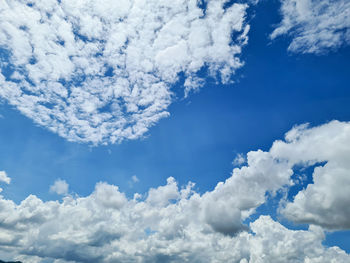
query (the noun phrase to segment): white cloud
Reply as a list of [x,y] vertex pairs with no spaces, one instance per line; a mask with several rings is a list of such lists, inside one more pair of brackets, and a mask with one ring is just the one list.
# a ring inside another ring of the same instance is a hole
[[[124,139],[134,139],[141,136],[160,119],[168,116],[167,108],[173,99],[172,87],[178,80],[178,74],[183,72],[185,76],[185,91],[186,95],[204,82],[195,74],[204,67],[208,67],[211,77],[216,77],[223,82],[228,82],[231,76],[243,64],[239,59],[242,46],[246,44],[249,26],[245,24],[246,4],[235,4],[224,10],[225,0],[208,0],[205,16],[195,0],[157,1],[159,0],[137,1],[124,0],[120,1],[102,0],[97,1],[41,0],[30,2],[15,0],[3,0],[0,7],[0,52],[9,56],[2,55],[1,68],[8,72],[14,72],[10,75],[0,72],[0,96],[37,123],[71,141],[88,142],[95,144],[119,142]],[[237,38],[232,40],[232,33],[237,33]]]
[[349,17],[350,13],[350,2],[347,0],[334,0],[330,1],[316,0],[281,0],[281,7],[282,21],[271,35],[272,39],[282,35],[289,34],[293,39],[288,49],[293,52],[308,53],[324,53],[338,48],[345,44],[350,44],[350,21]]
[[277,222],[273,221],[269,216],[261,216],[260,218],[251,224],[251,229],[256,235],[250,239],[250,263],[277,262],[299,262],[308,263],[347,262],[350,260],[350,256],[337,247],[326,248],[321,244],[325,237],[321,228],[313,226],[310,226],[307,231],[297,230],[289,230]]
[[55,193],[59,195],[66,195],[68,194],[68,190],[69,186],[66,181],[61,179],[57,179],[54,183],[54,184],[50,186],[50,192]]
[[308,185],[306,189],[298,193],[292,203],[287,202],[281,210],[286,217],[296,222],[316,224],[329,229],[349,229],[350,227],[348,220],[350,213],[348,206],[350,202],[350,197],[347,193],[350,186],[350,122],[344,122],[332,121],[332,122],[313,128],[308,128],[307,125],[298,126],[294,128],[286,134],[286,142],[280,141],[275,141],[270,151],[274,159],[286,162],[292,168],[296,166],[303,167],[309,167],[315,165],[313,176],[313,183]]
[[311,223],[319,225],[329,229],[350,229],[350,225],[349,221],[350,213],[349,205],[350,201],[350,196],[347,194],[350,187],[350,123],[334,121],[322,126],[309,129],[305,127],[297,127],[287,134],[287,140],[289,140],[289,144],[275,143],[274,151],[284,158],[288,158],[294,162],[303,162],[305,166],[316,164],[313,174],[313,183],[308,185],[306,189],[299,192],[295,197],[294,201],[289,203],[282,209],[282,213],[288,218],[296,222],[303,223]]
[[235,166],[239,166],[245,163],[246,161],[246,159],[244,155],[240,153],[238,154],[237,154],[232,163]]
[[312,223],[317,224],[329,229],[350,229],[350,221],[349,223],[350,209],[349,205],[350,199],[349,195],[350,179],[350,171],[349,166],[345,167],[340,165],[335,162],[330,162],[322,167],[317,167],[314,172],[313,176],[314,180],[313,184],[308,185],[306,189],[297,194],[293,202],[287,203],[282,212],[286,217],[296,222],[303,223]]
[[[150,189],[146,195],[135,194],[133,199],[128,199],[116,186],[101,182],[97,184],[93,193],[85,197],[65,196],[61,202],[55,201],[44,202],[34,195],[28,197],[18,205],[0,195],[0,256],[2,248],[26,262],[53,262],[53,260],[80,262],[238,262],[264,263],[275,262],[346,262],[350,260],[350,256],[337,247],[326,248],[321,244],[325,237],[323,229],[350,229],[347,220],[350,216],[348,206],[350,200],[346,190],[350,188],[349,174],[350,168],[350,123],[333,121],[320,126],[311,128],[306,125],[296,126],[287,133],[284,141],[275,141],[268,152],[258,150],[247,153],[247,165],[233,170],[232,175],[224,182],[219,182],[214,190],[201,194],[194,190],[194,184],[190,182],[187,186],[180,188],[174,178],[168,178],[166,185]],[[288,202],[281,208],[283,214],[294,221],[312,224],[307,231],[289,230],[268,216],[262,216],[250,224],[251,233],[247,231],[248,227],[242,223],[266,200],[268,192],[271,196],[278,191],[287,189],[294,183],[291,179],[295,167],[308,167],[313,165],[317,166],[313,175],[314,182],[305,189],[299,192],[293,202]]]
[[[219,183],[213,191],[203,196],[204,201],[217,209],[221,205],[226,207],[225,211],[235,213],[232,208],[237,208],[241,213],[241,219],[244,219],[252,213],[256,207],[265,202],[267,192],[274,193],[283,188],[287,189],[299,180],[292,181],[290,177],[294,174],[293,170],[307,167],[316,166],[313,175],[313,183],[309,184],[306,189],[299,192],[293,202],[288,202],[281,204],[281,211],[287,218],[299,223],[306,223],[318,225],[328,229],[350,229],[349,219],[350,215],[349,203],[350,199],[348,192],[350,188],[350,122],[333,121],[310,129],[307,125],[296,126],[287,133],[284,141],[276,140],[268,152],[259,151],[252,151],[247,154],[247,165],[240,168],[235,168],[231,177],[224,183]],[[232,222],[232,231],[236,225]],[[301,182],[305,178],[301,174]],[[232,213],[230,216],[235,217]]]
[[128,179],[128,184],[131,189],[135,184],[139,182],[139,178],[135,175],[133,175],[129,181]]
[[139,182],[139,180],[137,176],[135,175],[133,175],[132,178],[132,182],[135,183]]
[[7,184],[10,184],[11,180],[11,178],[6,175],[8,174],[4,171],[0,171],[0,182],[3,182]]
[[[234,213],[222,208],[223,200],[218,200],[218,206],[213,206],[211,210],[207,210],[205,196],[201,196],[192,190],[193,184],[179,190],[174,179],[170,178],[165,186],[150,190],[145,200],[126,199],[125,195],[119,191],[118,187],[104,183],[98,183],[93,193],[86,197],[77,197],[67,196],[60,202],[54,201],[44,202],[32,194],[18,205],[0,196],[0,217],[1,223],[0,250],[5,249],[9,255],[24,262],[191,262],[267,262],[345,262],[350,259],[350,255],[336,247],[327,248],[322,245],[324,235],[321,228],[311,226],[309,231],[295,231],[287,229],[267,216],[262,216],[250,225],[254,234],[245,231],[230,235],[224,235],[219,232],[230,231],[231,221],[239,222],[239,214],[235,216],[238,210],[233,207]],[[177,198],[177,202],[170,202],[172,198]],[[210,216],[210,220],[206,220],[207,212]],[[210,227],[214,223],[218,228]],[[212,191],[205,194],[211,195]]]
[[[18,205],[0,195],[0,256],[2,249],[26,262],[53,262],[54,260],[80,262],[238,262],[264,263],[275,262],[344,262],[350,261],[350,256],[337,247],[326,248],[322,244],[324,237],[323,229],[349,229],[348,220],[350,216],[348,206],[350,201],[347,189],[350,189],[350,123],[334,121],[310,129],[307,125],[296,126],[287,133],[284,141],[275,141],[269,151],[252,151],[247,154],[247,165],[233,169],[232,175],[224,182],[219,182],[214,190],[201,194],[194,190],[194,184],[190,182],[187,186],[180,188],[174,178],[168,178],[166,185],[150,189],[146,195],[135,194],[133,199],[129,199],[115,186],[103,182],[97,183],[93,193],[85,197],[70,196],[66,195],[61,202],[55,201],[44,202],[34,195],[30,195]],[[293,221],[311,224],[308,231],[290,230],[266,216],[262,216],[250,224],[251,233],[247,231],[248,226],[243,224],[267,198],[267,192],[271,197],[278,191],[285,190],[298,180],[292,181],[293,168],[316,166],[313,176],[313,183],[309,184],[305,190],[300,191],[292,202],[287,201],[281,208],[281,213]],[[68,193],[68,184],[56,181],[55,192]]]

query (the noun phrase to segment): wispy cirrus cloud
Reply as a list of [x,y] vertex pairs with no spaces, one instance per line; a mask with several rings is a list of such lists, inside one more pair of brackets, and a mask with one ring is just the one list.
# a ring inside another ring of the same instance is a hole
[[281,0],[281,9],[282,21],[270,35],[272,39],[282,35],[291,35],[292,41],[288,48],[291,52],[310,53],[321,54],[338,48],[344,45],[350,44],[350,2],[346,0],[334,0],[330,1],[314,0]]
[[[1,224],[0,249],[4,249],[21,260],[31,262],[50,262],[56,260],[63,262],[184,262],[263,262],[346,262],[350,260],[350,255],[337,247],[327,248],[321,244],[325,238],[324,229],[350,229],[343,219],[349,218],[349,210],[345,207],[349,202],[349,196],[345,190],[349,188],[350,123],[334,121],[317,127],[310,128],[306,125],[296,126],[287,133],[284,141],[275,141],[269,151],[252,151],[247,154],[247,164],[233,170],[232,175],[224,182],[219,182],[213,190],[202,194],[195,191],[193,182],[180,188],[174,178],[168,178],[166,184],[149,190],[145,195],[135,194],[133,199],[129,198],[116,186],[103,182],[97,183],[93,192],[85,197],[67,195],[60,201],[51,201],[45,202],[32,194],[18,205],[0,195],[0,220]],[[291,180],[295,167],[316,166],[313,176],[313,182],[297,194],[294,200],[283,200],[282,214],[293,221],[311,224],[308,230],[290,230],[268,216],[261,216],[253,222],[250,217],[260,205],[265,203],[268,197],[279,191],[285,192],[296,183]],[[304,206],[303,198],[298,195],[308,196],[309,206]],[[335,165],[345,173],[333,170]],[[332,184],[326,179],[332,177]],[[320,220],[320,211],[324,216]],[[290,216],[294,210],[296,215]]]
[[199,7],[196,0],[158,1],[132,1],[128,0],[116,1],[107,0],[91,1],[45,0],[35,1],[3,0],[0,7],[0,61],[1,65],[0,80],[0,96],[24,114],[39,124],[71,141],[85,142],[95,144],[107,144],[140,137],[153,125],[161,119],[169,115],[167,109],[173,99],[172,86],[179,80],[178,74],[183,73],[185,77],[184,88],[186,94],[202,85],[205,81],[195,74],[202,69],[207,68],[210,76],[216,78],[224,83],[228,82],[235,71],[243,65],[239,58],[242,47],[246,44],[249,27],[245,22],[247,4],[234,4],[224,8],[225,0],[208,0],[204,9]]

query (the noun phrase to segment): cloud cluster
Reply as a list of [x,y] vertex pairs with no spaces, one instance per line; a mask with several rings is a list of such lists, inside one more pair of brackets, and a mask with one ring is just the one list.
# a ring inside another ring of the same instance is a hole
[[[30,196],[18,205],[9,200],[0,199],[1,217],[0,254],[2,249],[25,262],[171,262],[267,262],[347,262],[350,256],[337,247],[326,248],[321,244],[324,239],[322,228],[313,226],[307,231],[297,231],[289,230],[267,216],[262,216],[249,225],[254,234],[246,232],[237,232],[235,236],[219,233],[231,220],[239,222],[238,218],[230,217],[222,210],[222,206],[205,210],[205,198],[196,193],[191,192],[191,185],[179,190],[175,181],[170,178],[165,186],[150,190],[145,200],[127,199],[123,193],[119,192],[118,187],[104,183],[98,183],[93,193],[86,197],[65,197],[62,202],[44,202],[35,196]],[[216,220],[217,228],[213,228],[207,220],[208,212],[212,216],[218,212],[222,222]]]
[[273,39],[279,36],[287,34],[291,35],[293,39],[288,49],[293,52],[308,53],[315,53],[317,54],[327,52],[338,48],[345,44],[350,44],[350,2],[346,0],[334,0],[330,1],[316,0],[281,0],[281,13],[283,18],[281,22],[271,35],[272,40]]
[[168,116],[167,108],[173,99],[171,88],[179,79],[179,74],[183,73],[185,80],[185,95],[202,85],[205,81],[197,76],[197,72],[205,68],[210,76],[224,83],[229,82],[232,75],[242,64],[239,58],[242,46],[246,44],[249,27],[245,22],[245,14],[248,6],[244,4],[225,5],[226,0],[208,0],[205,7],[200,7],[196,0],[161,1],[157,0],[123,0],[119,1],[103,0],[76,1],[62,0],[40,0],[36,1],[4,0],[0,6],[0,96],[24,114],[39,124],[69,140],[97,144],[118,142],[124,139],[133,139],[141,136],[161,118]]
[[[85,197],[67,195],[60,201],[52,201],[44,202],[34,195],[30,195],[18,205],[2,196],[0,198],[0,252],[4,250],[27,262],[123,262],[238,262],[242,263],[295,262],[346,262],[350,260],[350,256],[337,247],[326,248],[321,244],[325,237],[323,227],[330,229],[349,229],[346,219],[350,216],[347,205],[350,201],[347,189],[350,187],[350,123],[334,121],[317,127],[309,128],[305,125],[295,127],[287,133],[284,141],[275,141],[269,151],[252,151],[247,154],[247,164],[233,170],[232,175],[224,182],[219,182],[214,190],[201,194],[194,190],[194,184],[190,183],[180,188],[174,178],[168,178],[166,185],[150,189],[145,195],[137,194],[131,200],[115,186],[104,182],[97,183],[93,193]],[[284,215],[297,222],[310,223],[309,230],[289,230],[268,216],[262,216],[248,225],[244,224],[259,206],[278,191],[285,191],[295,183],[291,178],[296,167],[308,167],[316,166],[313,175],[313,182],[297,194],[294,200],[284,202],[280,209]]]

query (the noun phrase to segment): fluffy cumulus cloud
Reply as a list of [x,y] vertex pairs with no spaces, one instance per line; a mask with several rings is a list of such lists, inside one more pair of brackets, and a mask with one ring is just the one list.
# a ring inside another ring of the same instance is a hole
[[39,124],[69,140],[96,144],[105,143],[113,143],[126,139],[133,139],[141,136],[161,118],[168,116],[167,108],[173,99],[172,87],[179,79],[180,72],[184,77],[184,91],[186,95],[192,90],[197,89],[205,82],[196,74],[202,69],[207,69],[209,75],[224,83],[228,82],[236,69],[242,66],[239,56],[242,46],[246,44],[249,27],[245,22],[247,5],[237,3],[227,6],[225,0],[210,0],[201,6],[196,0],[178,0],[172,1],[160,0],[125,0],[117,1],[105,0],[91,1],[47,0],[30,1],[16,0],[0,0],[0,61],[1,65],[0,80],[0,96],[24,114]]
[[[10,184],[11,180],[11,178],[6,175],[8,174],[4,171],[0,171],[0,182],[8,184]],[[4,191],[3,190],[0,186],[0,192]]]
[[343,45],[350,43],[350,2],[347,0],[333,0],[329,1],[317,0],[281,0],[281,9],[282,21],[270,36],[273,39],[281,35],[289,34],[293,38],[289,47],[289,51],[305,53],[323,53],[338,48]]
[[[224,182],[219,182],[213,190],[202,194],[195,191],[193,182],[180,188],[174,178],[168,178],[166,184],[149,190],[145,195],[135,194],[133,198],[129,198],[116,186],[103,182],[97,183],[94,192],[85,197],[67,195],[60,201],[43,201],[32,194],[19,204],[0,196],[0,251],[6,251],[7,255],[28,262],[235,262],[244,263],[295,262],[350,262],[350,255],[337,247],[325,248],[322,244],[325,237],[324,229],[350,229],[346,220],[350,215],[347,205],[350,201],[348,193],[350,168],[350,123],[334,121],[317,127],[309,128],[305,125],[295,127],[287,133],[284,141],[275,141],[269,151],[252,151],[247,154],[246,165],[234,169],[231,176]],[[281,212],[291,220],[310,224],[309,230],[290,230],[268,216],[261,216],[253,222],[250,217],[260,205],[279,191],[285,191],[296,182],[292,179],[297,167],[316,166],[313,173],[313,181],[292,200],[283,202],[281,206]]]
[[350,185],[350,123],[333,121],[325,125],[309,129],[305,126],[300,126],[295,128],[288,133],[286,137],[288,143],[280,142],[276,142],[270,151],[282,158],[288,158],[291,163],[298,164],[305,166],[317,165],[313,172],[313,183],[308,186],[297,194],[292,202],[287,203],[282,212],[286,217],[296,222],[304,223],[311,223],[319,225],[329,229],[350,229],[349,216],[350,218],[350,211],[349,207],[350,199],[348,192]]
[[[239,227],[239,216],[230,216],[230,210],[224,209],[222,204],[207,211],[207,201],[205,196],[212,195],[213,191],[201,196],[191,190],[192,183],[180,190],[173,178],[169,178],[166,185],[150,190],[146,198],[142,200],[126,198],[117,187],[106,183],[98,183],[93,193],[86,197],[74,198],[68,195],[60,202],[54,201],[44,202],[32,194],[18,205],[1,197],[0,202],[1,233],[0,238],[0,254],[3,249],[10,255],[17,255],[16,259],[26,262],[220,262],[333,262],[347,262],[350,256],[337,247],[326,248],[321,244],[324,239],[324,233],[320,227],[311,227],[306,231],[289,230],[267,216],[262,216],[250,224],[253,234],[246,231],[235,232],[235,235],[224,234],[227,229],[232,230],[228,225],[232,225],[231,221],[235,221],[237,231]],[[238,208],[231,207],[233,214],[237,213]],[[212,220],[212,216],[219,216],[220,220]],[[221,203],[225,200],[216,200]]]
[[50,186],[50,192],[55,193],[59,195],[64,195],[68,194],[69,185],[68,184],[65,180],[59,179],[57,179],[54,183],[54,184]]
[[11,180],[10,176],[9,178],[6,172],[4,171],[0,171],[0,182],[3,182],[7,184],[10,184]]
[[240,263],[247,262],[255,263],[270,262],[285,262],[324,263],[331,262],[338,263],[349,262],[350,256],[337,247],[331,247],[326,249],[320,242],[325,238],[323,230],[321,228],[311,225],[307,231],[297,230],[289,230],[277,222],[272,220],[269,216],[261,216],[260,218],[251,224],[251,228],[255,235],[254,237],[250,237],[250,260],[242,261]]

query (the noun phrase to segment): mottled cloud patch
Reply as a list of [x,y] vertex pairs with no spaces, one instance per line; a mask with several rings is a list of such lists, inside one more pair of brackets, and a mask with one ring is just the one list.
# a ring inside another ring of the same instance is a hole
[[[199,262],[238,262],[242,263],[299,262],[349,262],[350,256],[338,247],[326,247],[321,244],[325,238],[324,229],[350,229],[346,219],[350,216],[347,204],[350,202],[348,192],[350,185],[350,123],[333,121],[320,126],[310,127],[303,125],[294,127],[286,134],[285,139],[275,141],[269,151],[250,151],[247,155],[245,165],[233,169],[232,174],[225,182],[219,182],[213,190],[203,193],[195,192],[194,183],[190,182],[181,188],[173,177],[168,178],[166,184],[151,189],[145,194],[135,194],[133,198],[128,198],[117,186],[102,182],[97,183],[93,192],[85,197],[65,195],[61,201],[44,201],[33,195],[29,196],[18,205],[0,195],[0,249],[26,262]],[[261,216],[253,222],[251,216],[260,205],[264,204],[269,197],[280,191],[286,191],[298,181],[291,179],[296,168],[316,166],[313,173],[313,182],[295,196],[294,200],[283,200],[279,211],[290,220],[309,224],[309,230],[290,230],[268,216]]]
[[117,1],[103,0],[95,1],[41,0],[35,1],[3,0],[0,6],[0,96],[36,123],[41,125],[69,140],[97,144],[107,144],[138,138],[148,131],[149,127],[168,115],[167,109],[173,99],[172,87],[179,80],[178,74],[182,72],[185,78],[184,91],[186,95],[204,85],[204,80],[196,75],[199,70],[206,68],[210,77],[214,78],[223,83],[229,82],[236,69],[242,66],[239,56],[247,40],[248,26],[245,22],[247,4],[233,4],[227,7],[224,0],[208,0],[204,11],[195,0],[157,1],[133,1],[127,0]]
[[291,35],[292,41],[288,48],[291,52],[322,54],[338,48],[344,45],[350,44],[350,2],[346,0],[334,0],[330,1],[316,0],[281,0],[281,9],[282,21],[272,33],[270,38],[274,39],[279,36],[284,35]]

